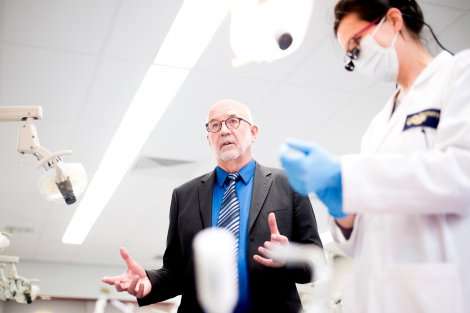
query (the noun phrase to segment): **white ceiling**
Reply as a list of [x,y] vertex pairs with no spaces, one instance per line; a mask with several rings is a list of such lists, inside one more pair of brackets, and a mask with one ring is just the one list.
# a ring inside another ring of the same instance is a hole
[[[9,252],[29,261],[111,265],[120,264],[118,248],[124,244],[142,264],[154,264],[153,256],[162,254],[165,244],[171,190],[188,179],[212,169],[213,161],[206,142],[203,126],[207,109],[213,102],[221,98],[236,98],[249,104],[262,131],[254,151],[259,162],[277,167],[277,150],[286,137],[299,137],[316,141],[336,153],[358,152],[360,137],[370,119],[380,108],[392,90],[393,86],[374,83],[343,71],[341,54],[331,31],[331,14],[334,1],[318,0],[306,41],[299,51],[287,58],[271,64],[253,65],[237,69],[232,69],[228,18],[223,24],[142,150],[141,157],[173,158],[195,162],[169,168],[141,166],[129,172],[82,247],[61,244],[61,238],[75,208],[60,203],[48,203],[37,192],[37,180],[40,175],[32,158],[23,157],[16,153],[17,124],[0,124],[0,229],[8,226],[31,227],[34,233],[14,235]],[[68,160],[83,162],[91,178],[117,126],[153,59],[182,1],[128,0],[42,0],[0,0],[0,105],[43,105],[45,118],[37,124],[41,142],[51,150],[72,149],[74,153]],[[466,0],[434,0],[423,2],[426,17],[435,28],[443,43],[456,52],[470,46],[470,2]],[[324,228],[323,213],[318,210],[320,228]]]

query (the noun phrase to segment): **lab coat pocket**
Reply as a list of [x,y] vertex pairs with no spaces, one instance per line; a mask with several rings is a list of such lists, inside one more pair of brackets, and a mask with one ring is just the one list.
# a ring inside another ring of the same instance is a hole
[[412,128],[402,131],[400,138],[396,143],[400,148],[400,151],[412,153],[417,151],[431,149],[434,144],[436,134],[436,130],[428,127],[418,127]]
[[463,313],[463,300],[460,282],[456,265],[449,263],[438,263],[434,264],[421,264],[399,265],[390,266],[384,273],[383,281],[384,291],[384,312],[423,313]]

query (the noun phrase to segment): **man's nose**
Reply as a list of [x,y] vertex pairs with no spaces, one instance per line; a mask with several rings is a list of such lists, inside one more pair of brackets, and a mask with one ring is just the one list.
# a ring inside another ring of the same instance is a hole
[[222,136],[223,135],[226,135],[231,133],[230,129],[227,126],[225,122],[223,122],[221,128],[220,132]]

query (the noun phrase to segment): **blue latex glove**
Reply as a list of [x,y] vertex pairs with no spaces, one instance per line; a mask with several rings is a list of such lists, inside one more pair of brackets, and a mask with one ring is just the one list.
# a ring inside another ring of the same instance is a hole
[[280,157],[281,163],[287,175],[289,182],[294,189],[301,194],[306,195],[310,192],[314,192],[323,203],[327,206],[330,215],[336,218],[343,218],[347,216],[342,209],[342,180],[340,163],[326,151],[314,144],[308,143],[298,140],[290,139],[282,146]]

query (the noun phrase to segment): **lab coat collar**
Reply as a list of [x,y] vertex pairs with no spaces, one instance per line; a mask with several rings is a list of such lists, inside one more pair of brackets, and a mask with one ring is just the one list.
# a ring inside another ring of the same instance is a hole
[[[381,128],[376,133],[377,139],[373,145],[371,146],[373,151],[379,151],[393,128],[400,119],[405,111],[406,113],[406,102],[399,105],[396,109],[391,117],[391,114],[394,103],[394,99],[400,91],[401,92],[399,88],[392,96],[387,103],[387,104],[381,112],[379,117],[380,121],[379,124]],[[445,51],[437,55],[419,75],[408,92],[409,94],[414,89],[425,82],[443,67],[448,66],[454,57],[449,53]]]
[[446,66],[451,62],[453,57],[449,52],[445,51],[443,51],[434,58],[418,76],[411,88],[412,89],[423,83],[431,77],[432,77],[434,73],[444,66]]

